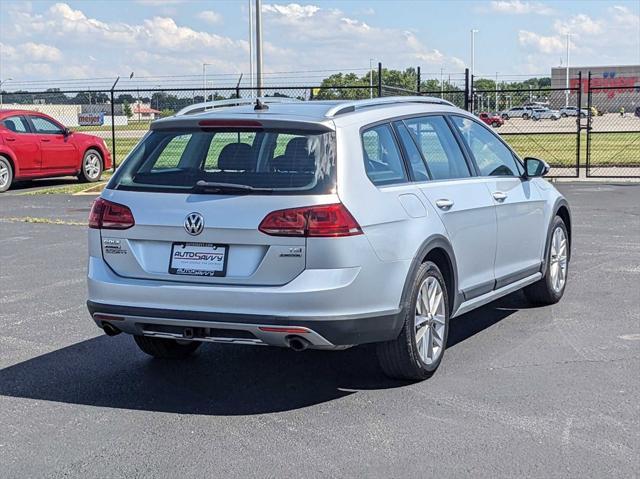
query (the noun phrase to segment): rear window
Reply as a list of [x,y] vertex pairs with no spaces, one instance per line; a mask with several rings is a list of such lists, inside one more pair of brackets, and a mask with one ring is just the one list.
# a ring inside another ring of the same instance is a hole
[[294,131],[275,129],[261,129],[256,131],[228,130],[182,130],[152,130],[133,151],[110,182],[107,188],[127,190],[217,194],[243,193],[252,194],[315,194],[332,192],[335,188],[335,132]]

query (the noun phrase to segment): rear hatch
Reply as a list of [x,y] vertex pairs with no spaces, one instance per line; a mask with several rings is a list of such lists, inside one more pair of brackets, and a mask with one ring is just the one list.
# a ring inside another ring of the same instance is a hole
[[119,275],[132,278],[191,283],[254,285],[283,285],[305,270],[305,236],[277,236],[259,231],[262,220],[274,211],[338,202],[335,192],[335,134],[327,126],[312,123],[286,124],[264,121],[214,120],[182,125],[177,121],[153,129],[133,151],[109,183],[101,198],[102,212],[92,212],[92,221],[100,221],[101,236],[104,261]]

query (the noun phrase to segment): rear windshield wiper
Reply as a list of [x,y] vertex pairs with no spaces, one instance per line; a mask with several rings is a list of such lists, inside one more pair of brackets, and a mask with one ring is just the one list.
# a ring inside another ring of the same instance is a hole
[[230,183],[216,182],[210,182],[203,180],[198,180],[193,188],[202,191],[220,193],[252,193],[256,192],[263,193],[269,193],[273,192],[273,189],[267,188],[258,188],[247,185]]

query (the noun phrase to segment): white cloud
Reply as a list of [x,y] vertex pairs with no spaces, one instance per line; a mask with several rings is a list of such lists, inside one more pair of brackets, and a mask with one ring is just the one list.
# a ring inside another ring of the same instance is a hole
[[519,68],[529,71],[534,70],[538,72],[547,70],[552,66],[557,66],[565,57],[567,39],[566,34],[570,32],[571,63],[584,65],[605,64],[627,64],[640,62],[640,16],[625,6],[613,5],[595,18],[583,13],[579,13],[563,19],[559,18],[554,21],[548,34],[519,30],[518,41],[526,61],[520,64]]
[[580,34],[593,35],[598,34],[603,32],[603,20],[594,20],[586,14],[578,14],[565,21],[556,20],[554,23],[554,30],[560,34],[565,35],[568,33],[580,35]]
[[187,0],[135,0],[136,2],[137,3],[142,5],[158,7],[162,6],[175,5],[183,3]]
[[211,10],[206,10],[201,12],[196,16],[200,19],[210,24],[216,24],[220,22],[221,22],[222,18],[221,14]]
[[14,62],[25,62],[23,61],[38,63],[55,63],[62,60],[62,52],[57,48],[53,46],[40,43],[28,42],[15,46],[4,44],[0,44],[0,48],[4,59]]
[[320,10],[320,7],[313,5],[301,5],[296,3],[292,3],[287,5],[269,4],[262,5],[262,13],[275,13],[289,19],[298,19],[311,17]]
[[565,45],[560,36],[545,36],[532,32],[524,30],[520,30],[518,33],[518,38],[519,44],[525,47],[533,47],[533,49],[543,53],[554,53],[563,51]]
[[500,13],[511,14],[527,14],[550,15],[554,13],[554,10],[546,5],[538,2],[532,2],[517,0],[493,0],[490,5],[492,11]]

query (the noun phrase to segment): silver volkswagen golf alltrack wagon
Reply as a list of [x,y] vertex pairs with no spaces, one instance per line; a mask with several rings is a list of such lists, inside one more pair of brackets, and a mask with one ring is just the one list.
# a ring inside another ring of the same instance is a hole
[[88,308],[96,324],[108,334],[129,333],[144,352],[158,358],[186,358],[204,342],[334,350],[374,342],[382,370],[391,377],[420,380],[432,376],[442,360],[451,319],[521,288],[534,303],[548,304],[560,301],[566,286],[571,240],[571,218],[567,201],[543,178],[549,165],[535,158],[520,159],[492,130],[465,111],[434,97],[400,97],[353,101],[297,102],[273,99],[236,100],[198,104],[155,123],[118,170],[92,208],[89,224]]

